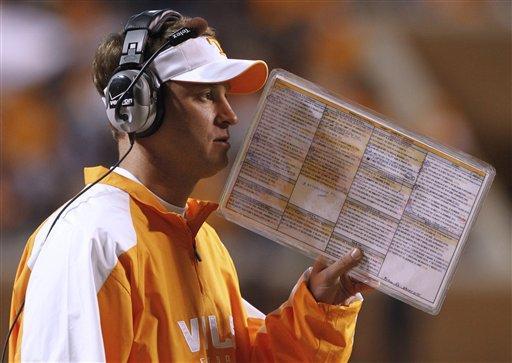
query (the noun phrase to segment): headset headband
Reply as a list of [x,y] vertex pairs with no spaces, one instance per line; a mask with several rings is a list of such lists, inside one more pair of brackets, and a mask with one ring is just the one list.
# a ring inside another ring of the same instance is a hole
[[167,9],[168,10],[153,10],[142,12],[131,17],[124,28],[125,37],[119,65],[128,68],[138,68],[144,61],[144,53],[148,36],[152,36],[159,33],[164,23],[170,19],[178,20],[182,18],[181,14],[175,11]]

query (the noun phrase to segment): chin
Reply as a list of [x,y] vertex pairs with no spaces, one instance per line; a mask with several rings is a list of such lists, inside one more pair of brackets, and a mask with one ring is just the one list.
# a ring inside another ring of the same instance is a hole
[[227,167],[229,162],[227,157],[226,157],[221,160],[219,160],[213,163],[209,163],[209,166],[204,168],[205,173],[204,174],[204,178],[211,177],[215,175]]

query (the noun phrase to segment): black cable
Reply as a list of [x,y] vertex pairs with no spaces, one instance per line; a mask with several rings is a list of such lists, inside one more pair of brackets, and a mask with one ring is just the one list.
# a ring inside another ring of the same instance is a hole
[[[107,176],[113,172],[115,168],[119,166],[121,162],[125,159],[132,149],[134,144],[135,138],[135,134],[133,133],[128,134],[130,143],[130,147],[122,157],[117,161],[115,165],[110,168],[108,172],[107,172],[98,179],[89,185],[77,194],[70,200],[67,202],[58,214],[51,225],[42,243],[40,248],[42,248],[46,242],[46,241],[57,221],[66,209],[77,199],[87,191],[102,180]],[[7,336],[5,341],[2,353],[2,363],[5,362],[5,355],[7,348],[10,336],[19,317],[24,308],[25,304],[25,297],[22,303],[10,328]]]
[[9,339],[12,332],[14,328],[15,324],[18,319],[20,315],[23,310],[25,304],[25,300],[23,300],[22,304],[19,309],[17,313],[13,323],[10,328],[4,344],[4,347],[2,353],[2,362],[4,362],[5,356],[5,352],[6,354]]

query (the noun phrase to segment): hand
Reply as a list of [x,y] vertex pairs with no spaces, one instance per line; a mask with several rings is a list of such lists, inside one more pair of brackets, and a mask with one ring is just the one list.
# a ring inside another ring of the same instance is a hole
[[309,289],[316,301],[329,304],[343,304],[348,305],[347,300],[357,293],[360,292],[373,290],[373,288],[362,282],[357,281],[348,276],[348,272],[360,262],[363,256],[362,251],[355,247],[351,252],[329,266],[327,265],[324,257],[320,256],[314,263],[309,279],[308,285]]

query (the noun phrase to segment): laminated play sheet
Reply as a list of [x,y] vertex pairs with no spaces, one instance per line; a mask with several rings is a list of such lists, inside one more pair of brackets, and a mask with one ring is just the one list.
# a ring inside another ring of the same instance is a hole
[[274,70],[261,97],[253,122],[229,177],[220,204],[220,211],[227,219],[280,243],[298,250],[312,257],[323,255],[332,261],[338,259],[356,246],[364,251],[363,262],[351,273],[358,279],[379,281],[381,291],[431,314],[438,314],[470,228],[496,171],[491,166],[464,153],[450,149],[431,140],[400,128],[376,113],[334,95],[318,86],[282,70]]

